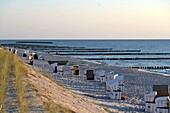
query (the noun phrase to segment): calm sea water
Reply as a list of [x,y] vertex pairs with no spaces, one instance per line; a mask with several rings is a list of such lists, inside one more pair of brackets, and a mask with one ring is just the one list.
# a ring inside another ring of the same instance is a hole
[[[114,50],[140,50],[143,52],[157,52],[163,53],[167,52],[170,53],[170,40],[36,40],[39,41],[50,41],[54,43],[51,45],[64,46],[77,47],[96,48],[111,48]],[[122,67],[137,66],[170,66],[170,60],[118,60],[114,61],[110,60],[104,60],[101,62],[105,62],[109,64]],[[122,58],[135,57],[133,58],[140,57],[151,57],[157,58],[161,57],[170,58],[170,55],[115,55],[106,56],[104,55],[100,55],[96,56],[71,56],[73,57],[92,58]],[[170,74],[170,70],[166,69],[168,70],[157,70],[157,71],[162,73],[166,73]],[[15,41],[17,40],[13,40],[11,41]],[[100,62],[102,61],[97,61]],[[30,39],[29,41],[31,41]],[[34,41],[36,41],[35,39]]]

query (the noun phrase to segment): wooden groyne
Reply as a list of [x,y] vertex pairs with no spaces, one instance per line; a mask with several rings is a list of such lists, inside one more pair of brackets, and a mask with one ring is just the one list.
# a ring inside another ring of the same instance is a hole
[[90,60],[170,60],[170,58],[165,58],[161,57],[163,58],[159,57],[161,58],[85,58],[83,59]]
[[141,52],[141,50],[105,50],[97,49],[99,50],[93,49],[88,50],[90,49],[78,50],[74,50],[76,49],[72,50],[43,50],[40,52],[94,52],[94,54],[90,54],[82,53],[83,54],[76,53],[62,54],[65,55],[70,55],[68,54],[73,55],[100,55],[100,54],[104,55],[107,54],[105,55],[109,54],[107,55],[112,54],[119,54],[117,53],[101,53],[95,54],[95,52]]
[[[83,55],[89,55],[87,56],[94,55],[170,55],[170,53],[60,53],[60,55],[80,55],[78,56]],[[59,52],[61,52],[60,50]]]
[[170,66],[137,66],[133,67],[126,67],[129,68],[144,69],[157,69],[155,70],[161,69],[159,70],[164,69],[170,69]]

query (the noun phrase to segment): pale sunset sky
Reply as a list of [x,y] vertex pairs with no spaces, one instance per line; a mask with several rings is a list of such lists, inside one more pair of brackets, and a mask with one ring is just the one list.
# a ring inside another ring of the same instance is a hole
[[170,0],[0,0],[0,39],[25,39],[23,38],[32,39],[45,39],[49,38],[54,39],[150,39],[170,39]]

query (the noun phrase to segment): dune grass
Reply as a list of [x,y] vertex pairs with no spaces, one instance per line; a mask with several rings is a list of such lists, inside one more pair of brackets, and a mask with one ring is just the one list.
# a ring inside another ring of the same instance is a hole
[[25,91],[24,87],[22,83],[23,77],[27,72],[28,71],[24,68],[23,63],[19,58],[18,56],[14,55],[13,56],[12,60],[13,62],[14,72],[16,83],[18,95],[19,101],[20,112],[22,113],[26,113],[28,109],[27,103],[25,99]]
[[8,60],[10,56],[8,52],[3,52],[1,49],[0,51],[0,55],[1,53],[0,58],[0,76],[1,74],[0,79],[0,109],[1,111],[5,100],[5,99],[7,88],[7,80],[9,72],[9,60]]
[[10,52],[4,50],[0,50],[0,77],[1,75],[0,80],[0,110],[2,110],[5,99],[7,88],[7,84],[8,86],[7,81],[8,77],[13,77],[11,76],[15,75],[16,88],[18,93],[19,103],[19,108],[21,113],[23,113],[27,112],[27,106],[26,101],[24,97],[24,89],[22,83],[22,78],[25,73],[25,71],[22,65],[23,65],[22,61],[15,55]]
[[[2,50],[0,50],[0,112],[4,112],[2,108],[4,103],[7,90],[7,83],[8,77],[15,77],[15,84],[17,91],[18,94],[19,110],[20,113],[24,113],[28,112],[28,104],[25,98],[26,93],[25,91],[25,87],[24,87],[22,82],[24,75],[28,74],[28,65],[25,65],[23,61],[17,56],[8,51]],[[58,105],[53,102],[47,102],[49,103],[45,103],[45,109],[50,113],[56,113],[56,111],[62,113],[73,113],[72,111],[66,108],[64,108]],[[50,79],[48,76],[36,70],[37,74],[40,74],[44,76],[49,78]],[[54,80],[51,80],[54,82],[63,87],[64,87],[63,85],[58,82]]]
[[[7,85],[8,87],[7,81],[9,78],[10,77],[14,77],[15,79],[15,86],[17,90],[19,106],[19,111],[17,112],[24,113],[28,112],[28,104],[26,98],[25,99],[26,92],[25,92],[26,90],[23,84],[23,78],[27,73],[28,75],[28,70],[30,67],[23,62],[19,57],[12,53],[4,50],[0,50],[0,113],[3,112],[3,105],[4,103],[7,90]],[[75,112],[67,108],[65,108],[61,106],[56,103],[55,104],[52,100],[43,104],[46,110],[50,113],[57,113],[55,112],[64,113],[73,113]],[[56,80],[51,79],[49,76],[44,74],[40,72],[35,70],[38,73],[36,74],[40,74],[50,79],[58,85],[64,88],[66,87],[61,84],[61,83],[56,81]],[[37,90],[38,92],[38,89]]]
[[64,108],[61,106],[57,104],[52,101],[49,102],[45,104],[45,109],[47,109],[49,113],[75,113],[75,112],[66,108]]

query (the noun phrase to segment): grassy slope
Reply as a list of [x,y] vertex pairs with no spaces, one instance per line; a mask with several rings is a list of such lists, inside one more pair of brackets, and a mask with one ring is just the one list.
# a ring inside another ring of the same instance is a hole
[[8,55],[10,54],[6,54],[8,53],[1,50],[0,51],[0,109],[2,109],[4,101],[5,101],[5,97],[7,89],[7,80],[9,72],[9,60],[8,60],[10,56]]
[[[0,50],[0,64],[1,70],[0,77],[1,75],[0,82],[0,110],[2,110],[3,104],[5,99],[7,82],[6,82],[8,78],[9,73],[12,68],[12,74],[15,75],[16,87],[18,95],[19,107],[19,111],[23,113],[28,112],[29,112],[28,105],[29,100],[25,100],[25,95],[29,92],[26,92],[26,85],[31,85],[33,90],[36,95],[35,101],[38,99],[39,103],[43,103],[39,106],[46,110],[50,113],[57,113],[55,112],[64,113],[72,113],[77,112],[81,113],[88,112],[88,113],[93,112],[99,112],[101,113],[106,111],[102,108],[94,104],[87,101],[71,92],[67,89],[66,89],[59,83],[54,80],[52,80],[46,76],[39,72],[31,68],[27,65],[21,61],[19,57],[3,50]],[[37,102],[33,102],[31,103],[35,103]]]
[[[21,61],[19,57],[7,51],[1,50],[0,51],[0,85],[0,112],[6,112],[1,110],[4,110],[2,109],[4,104],[4,102],[6,98],[5,98],[7,91],[7,80],[9,76],[10,78],[12,74],[13,75],[15,76],[15,85],[17,90],[18,96],[19,108],[19,112],[24,113],[28,112],[28,105],[27,101],[29,102],[29,100],[26,100],[25,97],[25,96],[27,92],[25,92],[26,90],[23,84],[23,79],[28,73],[28,66],[27,66]],[[72,113],[72,111],[68,109],[62,107],[56,104],[51,101],[50,102],[44,103],[45,107],[49,113],[53,113],[60,112]]]

